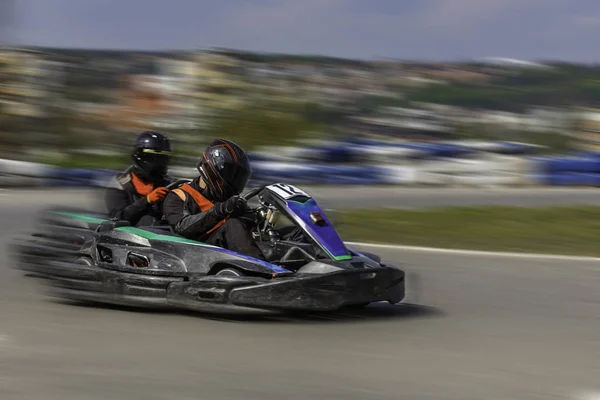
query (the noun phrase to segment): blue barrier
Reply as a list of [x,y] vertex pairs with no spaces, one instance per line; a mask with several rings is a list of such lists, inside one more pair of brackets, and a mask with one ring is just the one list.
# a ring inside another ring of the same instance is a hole
[[566,173],[544,174],[534,174],[530,176],[531,180],[541,185],[550,186],[600,186],[600,173]]
[[539,147],[532,145],[520,143],[502,142],[496,142],[495,145],[498,145],[498,150],[492,152],[510,155],[520,155],[531,154]]
[[[423,175],[418,174],[420,162],[414,159],[419,157],[428,159],[427,165],[435,164],[435,160],[443,161],[464,153],[474,151],[496,152],[508,154],[517,154],[528,151],[535,146],[517,143],[496,142],[464,144],[460,143],[397,143],[385,142],[369,139],[355,139],[333,144],[305,147],[298,152],[311,161],[288,162],[290,156],[283,156],[275,154],[249,153],[253,170],[251,181],[269,183],[276,181],[283,181],[298,184],[353,184],[358,185],[419,183]],[[560,157],[525,157],[534,161],[530,171],[523,171],[532,181],[543,185],[560,186],[600,186],[600,152],[580,152]],[[117,171],[101,169],[47,167],[39,164],[15,162],[6,160],[0,173],[7,175],[31,175],[40,181],[35,185],[78,187],[103,187]],[[393,161],[402,158],[411,158],[411,162],[406,164]],[[402,165],[410,165],[410,169],[403,169]],[[179,169],[179,173],[185,175],[185,169]],[[381,163],[381,159],[391,161]],[[190,170],[195,170],[191,164]]]
[[292,183],[308,183],[337,184],[369,184],[380,183],[384,181],[384,175],[379,167],[371,166],[317,164],[273,164],[259,164],[253,167],[252,181],[284,181]]
[[353,159],[358,159],[366,155],[375,153],[376,154],[382,149],[387,149],[393,154],[394,149],[398,150],[398,154],[406,158],[452,157],[457,157],[474,152],[474,150],[468,147],[456,144],[442,143],[381,143],[377,144],[372,142],[368,144],[364,143],[358,143],[348,144],[349,151],[353,153]]
[[73,169],[53,168],[48,170],[47,175],[43,177],[43,185],[52,186],[79,187],[95,187],[104,186],[112,176],[117,173],[117,171],[98,169]]
[[548,157],[542,158],[535,159],[537,163],[536,168],[540,173],[554,174],[561,173],[595,173],[600,172],[600,158],[590,157],[586,158],[566,157]]
[[402,147],[421,150],[428,155],[432,156],[457,157],[475,151],[480,151],[483,143],[486,152],[518,155],[523,154],[532,154],[539,147],[531,144],[498,141],[496,142],[476,142],[470,143],[466,141],[462,144],[442,142],[391,142],[374,139],[356,138],[346,138],[341,141],[355,146],[382,147]]
[[342,143],[338,144],[332,145],[324,145],[310,146],[303,148],[305,156],[303,158],[307,160],[311,160],[319,162],[332,163],[350,163],[356,161],[356,157],[360,154],[355,147]]
[[570,154],[570,157],[577,158],[600,158],[600,152],[584,151],[577,151],[579,152],[574,152]]

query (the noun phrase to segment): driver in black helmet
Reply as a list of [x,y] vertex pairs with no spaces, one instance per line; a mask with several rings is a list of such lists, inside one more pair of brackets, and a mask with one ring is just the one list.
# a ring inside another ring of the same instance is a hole
[[171,147],[170,140],[163,134],[151,131],[145,131],[138,135],[132,154],[132,165],[123,172],[113,178],[106,189],[105,196],[105,203],[110,217],[128,221],[132,226],[139,225],[152,225],[154,221],[163,218],[157,203],[164,199],[168,191],[166,187],[171,181],[167,174],[170,157]]
[[204,151],[197,164],[200,176],[192,182],[170,192],[163,201],[163,211],[166,220],[176,233],[184,237],[225,248],[263,260],[267,260],[252,238],[244,223],[239,218],[246,210],[246,202],[240,195],[248,182],[251,172],[249,160],[245,151],[235,143],[227,140],[215,139]]

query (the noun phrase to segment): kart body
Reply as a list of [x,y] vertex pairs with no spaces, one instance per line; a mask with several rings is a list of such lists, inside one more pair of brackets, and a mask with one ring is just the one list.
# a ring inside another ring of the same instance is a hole
[[264,261],[223,248],[178,236],[166,225],[132,227],[125,221],[111,220],[104,214],[78,209],[57,208],[45,210],[34,233],[16,242],[15,248],[19,269],[47,280],[57,295],[70,299],[144,307],[160,307],[196,310],[243,309],[314,311],[334,311],[346,306],[362,306],[375,302],[399,303],[405,296],[405,273],[396,266],[385,264],[376,255],[347,248],[328,218],[312,196],[291,185],[277,183],[257,188],[244,195],[250,203],[257,199],[259,204],[242,217],[268,260]]

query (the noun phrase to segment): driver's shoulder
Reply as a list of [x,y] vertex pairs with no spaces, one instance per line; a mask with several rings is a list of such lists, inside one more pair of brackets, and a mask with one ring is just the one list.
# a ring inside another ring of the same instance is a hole
[[129,189],[132,184],[131,168],[127,168],[125,171],[119,172],[112,176],[108,181],[106,187],[112,189],[116,189],[125,190]]
[[126,176],[122,176],[121,173],[110,178],[106,184],[106,189],[126,190],[131,183],[131,178]]
[[176,201],[181,201],[185,202],[187,198],[187,196],[185,192],[181,189],[179,188],[175,188],[177,189],[171,189],[167,195],[164,200],[165,202]]
[[171,214],[175,213],[178,214],[187,209],[189,211],[190,207],[190,203],[187,199],[186,194],[182,190],[178,189],[172,189],[165,197],[162,202],[162,210],[164,214]]

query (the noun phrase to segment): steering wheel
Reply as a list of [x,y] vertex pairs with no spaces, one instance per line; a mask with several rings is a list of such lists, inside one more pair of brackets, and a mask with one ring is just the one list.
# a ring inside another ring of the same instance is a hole
[[175,181],[166,186],[166,189],[171,190],[176,188],[186,183],[188,183],[192,181],[189,179],[179,179]]
[[266,188],[266,185],[264,185],[253,189],[246,193],[241,196],[243,198],[246,200],[248,200],[254,197],[260,193],[260,192]]
[[[241,195],[240,197],[246,201],[246,202],[251,199],[255,197],[263,190],[265,186],[261,186],[253,189]],[[256,216],[256,212],[260,207],[260,206],[256,208],[252,208],[248,207],[244,215],[240,217],[241,219],[250,220],[254,222],[256,222],[254,217]]]
[[[245,214],[238,218],[251,222],[258,230],[260,236],[260,225],[265,222],[266,212],[266,205],[261,203],[255,208],[248,208]],[[244,200],[248,201],[255,197],[263,191],[268,185],[262,185],[251,190],[241,196]]]

